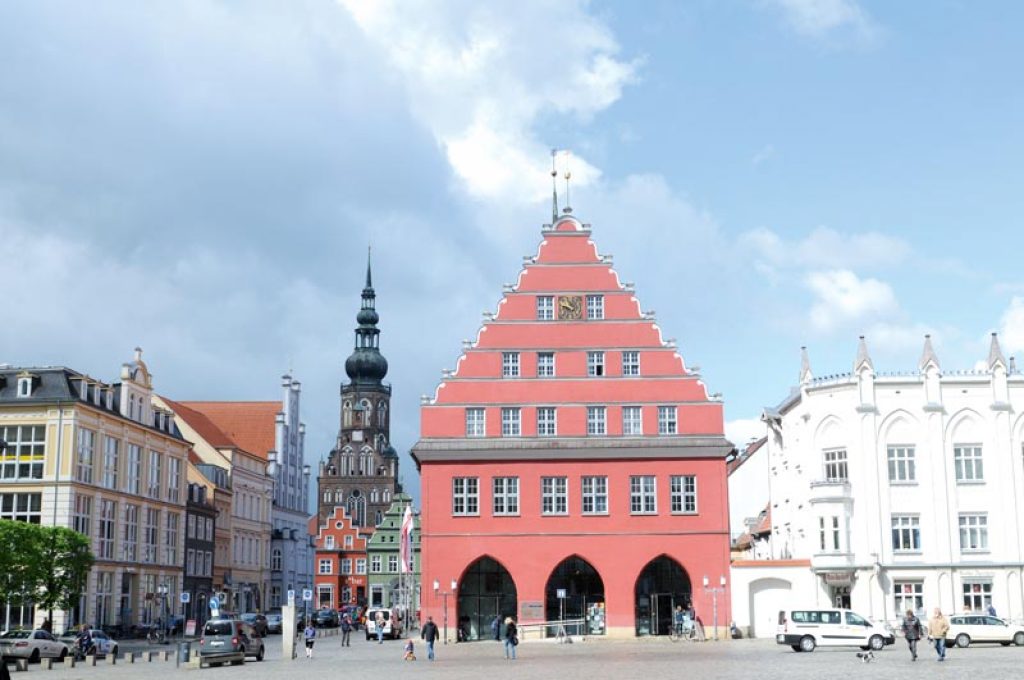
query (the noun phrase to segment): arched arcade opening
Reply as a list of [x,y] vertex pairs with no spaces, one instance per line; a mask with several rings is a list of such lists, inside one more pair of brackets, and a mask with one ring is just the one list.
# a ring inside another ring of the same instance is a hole
[[[580,622],[566,628],[567,634],[605,634],[605,608],[604,585],[601,576],[591,564],[577,555],[573,555],[559,563],[549,576],[545,589],[545,619],[550,622],[559,621],[567,621]],[[548,635],[557,635],[559,626],[553,626],[547,631]]]
[[692,600],[692,588],[689,576],[677,561],[665,555],[661,555],[648,563],[641,572],[636,582],[635,591],[636,632],[638,636],[670,634],[673,623],[673,612],[676,606],[686,607]]
[[485,556],[476,560],[467,568],[458,584],[457,611],[457,639],[462,641],[488,639],[493,639],[491,624],[496,615],[503,619],[508,616],[517,617],[517,592],[515,584],[510,574],[504,566],[489,556]]

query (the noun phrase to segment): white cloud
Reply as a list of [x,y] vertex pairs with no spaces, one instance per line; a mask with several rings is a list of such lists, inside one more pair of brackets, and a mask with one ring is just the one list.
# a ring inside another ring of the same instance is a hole
[[1014,296],[1011,300],[1009,306],[1002,315],[1000,322],[1000,343],[1006,355],[1024,352],[1024,297]]
[[751,164],[756,167],[775,157],[776,153],[775,147],[771,144],[767,144],[755,153],[751,160]]
[[[385,0],[339,0],[389,63],[401,74],[415,115],[442,146],[457,177],[472,197],[521,203],[536,201],[549,194],[549,143],[538,138],[533,128],[537,118],[544,114],[572,115],[584,123],[620,98],[623,87],[634,79],[638,62],[618,59],[619,47],[607,25],[587,13],[585,2],[542,3],[538,2],[494,3],[464,2],[438,3]],[[585,186],[599,178],[599,170],[578,155],[573,161],[574,186]],[[541,26],[558,26],[557,39],[537,28]]]
[[876,30],[873,21],[855,0],[769,0],[770,3],[781,10],[786,21],[796,32],[806,36],[819,39],[842,29],[853,30],[859,37],[870,38]]
[[812,327],[821,332],[831,332],[843,326],[868,323],[882,317],[889,317],[898,314],[900,307],[892,288],[885,282],[871,278],[862,279],[850,270],[831,270],[810,273],[806,279],[806,284],[816,298],[811,308],[809,317]]
[[808,269],[882,267],[898,264],[906,260],[912,253],[909,243],[903,239],[876,232],[845,234],[827,227],[818,227],[800,240],[787,240],[774,231],[764,228],[748,231],[739,236],[740,249],[754,260],[756,266],[763,270],[773,272],[780,269],[804,268]]
[[764,423],[758,418],[728,420],[725,423],[725,435],[737,448],[742,450],[748,442],[762,437],[766,434]]

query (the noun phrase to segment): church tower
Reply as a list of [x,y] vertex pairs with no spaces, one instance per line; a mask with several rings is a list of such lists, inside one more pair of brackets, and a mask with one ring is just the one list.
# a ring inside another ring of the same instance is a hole
[[341,384],[340,392],[341,402],[339,435],[327,461],[320,464],[319,477],[319,518],[322,523],[338,505],[344,507],[354,526],[372,528],[379,522],[400,487],[398,483],[398,458],[396,450],[390,445],[390,408],[391,386],[383,382],[388,370],[388,362],[379,349],[380,334],[370,262],[368,257],[365,287],[362,292],[361,307],[356,317],[355,349],[345,362],[345,370],[350,382]]

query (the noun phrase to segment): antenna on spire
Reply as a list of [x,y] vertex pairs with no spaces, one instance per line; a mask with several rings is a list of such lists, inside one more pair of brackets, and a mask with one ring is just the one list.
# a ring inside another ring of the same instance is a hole
[[550,172],[552,180],[552,225],[557,222],[558,216],[557,181],[556,156],[559,151],[552,147],[551,154],[551,172]]
[[566,169],[564,175],[566,189],[565,194],[565,207],[563,208],[563,212],[570,215],[572,211],[570,199],[570,185],[571,173],[569,159],[571,155],[571,151],[565,150],[566,160]]

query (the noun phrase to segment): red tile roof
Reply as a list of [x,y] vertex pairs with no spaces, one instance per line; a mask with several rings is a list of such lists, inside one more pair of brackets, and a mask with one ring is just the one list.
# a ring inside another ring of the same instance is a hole
[[750,443],[745,450],[728,463],[727,470],[727,474],[731,474],[750,458],[750,457],[764,446],[767,441],[767,436]]
[[276,448],[275,431],[276,416],[282,409],[282,404],[278,402],[256,401],[240,402],[190,401],[178,403],[183,407],[201,415],[233,442],[235,447],[265,459],[268,452]]
[[218,427],[205,415],[188,407],[181,403],[162,397],[162,399],[175,414],[186,422],[202,439],[215,448],[238,448],[237,444]]

